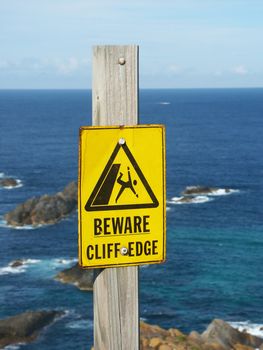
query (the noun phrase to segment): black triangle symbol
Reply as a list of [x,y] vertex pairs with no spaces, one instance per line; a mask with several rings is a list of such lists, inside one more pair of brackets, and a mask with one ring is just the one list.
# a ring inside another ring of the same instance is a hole
[[[152,208],[158,207],[159,203],[147,181],[126,143],[122,144],[117,143],[117,144],[104,169],[87,202],[85,206],[86,211],[118,210],[127,209]],[[114,161],[118,153],[121,148],[123,149],[138,176],[151,199],[150,203],[124,204],[108,205],[113,188],[115,182],[118,174],[119,170],[121,164],[113,164]]]

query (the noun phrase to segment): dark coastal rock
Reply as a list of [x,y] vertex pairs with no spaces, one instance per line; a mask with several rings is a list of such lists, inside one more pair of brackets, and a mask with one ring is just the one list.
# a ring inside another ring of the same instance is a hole
[[0,187],[15,187],[19,185],[17,184],[19,184],[17,180],[12,178],[2,178],[4,179],[0,179]]
[[10,265],[10,267],[14,268],[19,267],[24,265],[25,261],[21,259],[20,259],[13,261]]
[[[221,189],[212,187],[204,186],[189,186],[185,188],[185,189],[182,193],[182,195],[186,196],[191,195],[207,195],[212,194]],[[230,189],[226,188],[222,190],[226,193],[230,193],[231,191]]]
[[94,271],[93,269],[87,270],[85,270],[79,267],[77,263],[75,265],[69,268],[62,271],[56,275],[55,279],[58,280],[63,283],[67,283],[72,284],[79,288],[80,290],[91,291],[93,290],[93,285]]
[[38,335],[41,330],[55,320],[55,318],[63,315],[63,312],[53,311],[36,311],[34,312],[30,311],[15,316],[0,320],[0,348],[11,344],[22,343],[27,343],[33,341]]
[[179,198],[176,200],[176,202],[181,203],[193,203],[195,198],[195,197],[188,196],[184,196]]
[[46,224],[53,224],[57,222],[63,218],[67,216],[72,212],[77,209],[77,195],[78,191],[76,182],[72,182],[66,186],[64,190],[53,195],[44,195],[40,197],[34,197],[29,199],[25,202],[19,205],[12,211],[4,215],[4,217],[8,225],[15,226],[33,225],[34,226]]

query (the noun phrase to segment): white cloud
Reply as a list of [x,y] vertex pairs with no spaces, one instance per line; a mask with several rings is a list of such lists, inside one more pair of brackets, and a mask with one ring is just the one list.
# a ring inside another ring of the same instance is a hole
[[69,75],[73,73],[77,70],[79,69],[80,63],[78,59],[74,57],[72,57],[68,59],[63,61],[56,60],[55,65],[56,68],[59,73],[63,75]]
[[33,73],[56,73],[60,75],[66,75],[64,76],[72,75],[84,69],[86,70],[90,62],[86,59],[81,59],[74,57],[64,58],[66,59],[54,58],[43,58],[39,59],[35,58],[24,58],[20,60],[0,60],[0,71],[9,73],[13,73],[17,74],[24,73],[28,74]]
[[4,69],[8,68],[8,62],[4,60],[0,60],[0,69]]
[[234,67],[233,72],[238,75],[245,75],[249,72],[248,71],[244,65],[240,64],[241,65],[236,65],[238,66]]
[[75,57],[70,57],[70,58],[62,60],[58,60],[57,58],[54,62],[52,60],[50,63],[51,66],[54,66],[58,73],[62,75],[71,75],[78,71],[82,70],[83,69],[89,65],[89,60],[85,59],[79,59]]
[[180,66],[176,64],[173,64],[169,66],[168,69],[170,73],[176,74],[180,74],[182,71],[181,67]]

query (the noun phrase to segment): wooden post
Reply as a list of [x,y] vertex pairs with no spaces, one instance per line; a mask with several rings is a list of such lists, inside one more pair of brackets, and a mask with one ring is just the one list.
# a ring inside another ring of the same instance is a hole
[[[110,268],[99,270],[96,278],[94,282],[94,344],[95,350],[139,350],[139,323],[138,290],[138,266],[130,267]],[[138,123],[138,46],[96,46],[93,50],[93,72],[92,103],[93,125],[134,125]]]

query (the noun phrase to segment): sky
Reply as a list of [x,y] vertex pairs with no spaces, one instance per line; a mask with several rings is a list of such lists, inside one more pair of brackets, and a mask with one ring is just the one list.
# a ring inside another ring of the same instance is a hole
[[0,89],[79,89],[90,89],[92,77],[92,48],[96,45],[139,45],[139,80],[141,88],[201,88],[242,87],[263,87],[263,0],[133,0],[129,1],[119,0],[0,0]]

